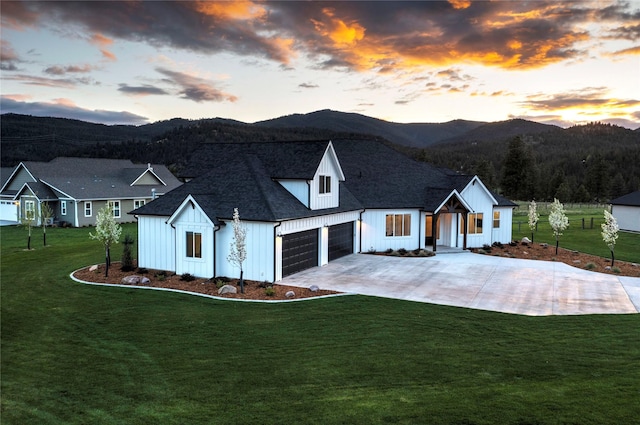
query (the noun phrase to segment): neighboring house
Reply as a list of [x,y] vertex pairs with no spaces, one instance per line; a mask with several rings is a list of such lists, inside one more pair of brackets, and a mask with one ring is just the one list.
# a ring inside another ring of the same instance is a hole
[[[39,213],[41,204],[47,202],[54,211],[54,222],[65,222],[76,227],[95,224],[96,214],[109,201],[116,221],[120,222],[133,221],[126,212],[144,205],[153,199],[180,186],[180,182],[164,165],[139,165],[127,160],[61,157],[48,162],[25,161],[16,166],[0,189],[3,202],[11,200],[17,208],[17,220],[24,216],[26,211],[35,211]],[[1,220],[9,219],[10,211],[2,209]]]
[[610,201],[612,214],[616,219],[620,230],[640,232],[640,191],[636,191]]
[[460,175],[411,159],[377,141],[344,141],[211,144],[194,155],[192,180],[155,201],[132,212],[138,219],[138,266],[206,277],[239,275],[239,270],[227,260],[233,235],[231,223],[234,208],[238,208],[241,220],[247,228],[247,259],[243,268],[245,278],[260,281],[279,281],[283,277],[311,267],[322,265],[347,254],[400,248],[437,250],[437,246],[478,247],[495,242],[510,242],[513,203],[490,192],[477,177]]
[[[0,193],[0,225],[13,225],[18,224],[18,210],[19,212],[18,202],[14,200],[12,195],[7,195]],[[0,167],[0,188],[3,187],[15,168],[9,167]]]

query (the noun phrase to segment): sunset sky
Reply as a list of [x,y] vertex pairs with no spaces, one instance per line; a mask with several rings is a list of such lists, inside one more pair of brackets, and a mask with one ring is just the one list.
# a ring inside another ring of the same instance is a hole
[[157,1],[1,2],[1,112],[72,118],[108,124],[142,124],[178,117],[193,119],[220,117],[250,122],[325,109],[354,112],[394,122],[444,122],[456,119],[494,121],[521,118],[565,127],[599,120],[634,129],[640,127],[640,1],[443,1],[265,2]]

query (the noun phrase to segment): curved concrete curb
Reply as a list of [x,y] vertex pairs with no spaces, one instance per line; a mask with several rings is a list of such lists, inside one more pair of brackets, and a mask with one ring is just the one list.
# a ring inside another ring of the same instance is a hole
[[227,301],[263,303],[271,304],[280,303],[298,302],[337,297],[352,295],[357,295],[352,293],[343,293],[312,297],[288,299],[289,300],[254,300],[248,299],[228,298],[193,292],[169,288],[163,288],[148,286],[114,284],[90,282],[75,278],[74,273],[80,270],[80,269],[72,271],[69,276],[73,281],[87,285],[111,287],[117,287],[135,289],[142,289],[162,291],[171,292],[202,297],[216,300]]

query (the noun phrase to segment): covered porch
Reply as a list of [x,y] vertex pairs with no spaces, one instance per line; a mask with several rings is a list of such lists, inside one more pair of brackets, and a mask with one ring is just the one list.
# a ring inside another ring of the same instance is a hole
[[462,252],[467,249],[467,237],[468,229],[466,225],[467,219],[467,214],[472,210],[469,206],[455,189],[435,208],[433,212],[424,212],[425,227],[424,248],[436,252]]

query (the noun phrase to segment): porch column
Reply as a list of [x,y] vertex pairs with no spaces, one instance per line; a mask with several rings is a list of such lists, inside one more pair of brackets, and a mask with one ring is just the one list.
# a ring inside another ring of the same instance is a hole
[[433,238],[432,248],[434,253],[436,252],[437,238],[437,229],[436,231],[439,215],[439,213],[433,215],[432,222],[432,234]]
[[466,250],[467,248],[467,242],[468,222],[468,213],[464,213],[465,215],[463,226],[464,226],[463,233],[463,250]]

